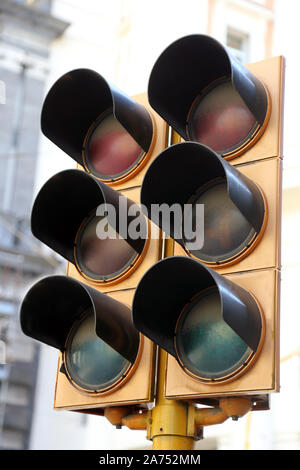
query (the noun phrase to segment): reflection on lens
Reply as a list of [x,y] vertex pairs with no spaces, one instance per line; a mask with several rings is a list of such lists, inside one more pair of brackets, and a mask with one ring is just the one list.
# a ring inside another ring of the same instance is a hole
[[182,363],[187,370],[198,377],[208,380],[215,380],[223,378],[237,371],[247,360],[252,353],[252,351],[246,344],[225,322],[222,317],[221,310],[221,301],[217,288],[211,288],[201,294],[184,310],[180,319],[177,330],[176,341],[177,350]]
[[[120,237],[109,224],[106,217],[92,215],[85,223],[80,230],[76,247],[76,257],[80,268],[87,276],[97,280],[112,278],[120,274],[124,271],[132,264],[139,253],[130,245],[126,239]],[[109,231],[109,237],[100,240],[97,234],[97,225],[99,224]]]
[[104,389],[116,383],[124,374],[130,365],[130,362],[124,358],[116,351],[97,336],[95,330],[95,321],[93,312],[89,312],[73,328],[67,342],[66,349],[66,364],[69,375],[74,382],[81,387],[89,391],[92,391]]
[[94,175],[104,179],[111,179],[119,176],[131,169],[140,159],[144,154],[143,150],[133,138],[117,120],[110,111],[99,121],[93,129],[87,142],[87,148],[85,156],[87,165],[89,169]]
[[[249,245],[256,233],[254,229],[251,225],[239,210],[233,203],[229,197],[225,180],[217,179],[201,193],[196,196],[195,201],[192,201],[192,222],[196,230],[196,210],[195,208],[197,204],[204,204],[204,242],[203,247],[199,250],[190,250],[190,253],[201,260],[208,262],[220,263],[230,259],[238,254]],[[199,227],[198,230],[203,229]]]
[[231,81],[226,81],[218,84],[197,100],[192,111],[189,122],[189,131],[191,139],[206,145],[215,151],[221,154],[225,154],[233,151],[245,143],[253,134],[257,128],[258,124],[254,117],[232,85]]

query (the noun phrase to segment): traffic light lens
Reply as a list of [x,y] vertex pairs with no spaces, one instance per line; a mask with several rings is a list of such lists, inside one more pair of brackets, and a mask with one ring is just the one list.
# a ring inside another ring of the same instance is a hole
[[232,85],[231,81],[224,81],[216,84],[199,97],[193,105],[188,122],[188,133],[191,139],[207,146],[218,153],[224,155],[232,153],[248,142],[256,132],[258,128],[258,124],[254,117]]
[[72,381],[80,387],[88,391],[95,391],[105,389],[115,384],[124,376],[131,363],[97,336],[95,330],[95,320],[93,312],[89,312],[74,325],[67,340],[65,354],[67,371]]
[[[90,278],[97,280],[106,280],[114,278],[121,274],[132,266],[139,254],[127,241],[118,234],[108,222],[107,217],[97,216],[93,213],[82,226],[79,232],[75,252],[77,262],[81,271]],[[107,238],[99,238],[98,235],[103,236],[107,232]]]
[[125,174],[137,164],[144,155],[144,151],[133,138],[118,121],[114,116],[112,112],[108,112],[100,118],[90,130],[88,134],[84,158],[89,171],[95,176],[105,180],[109,180],[118,178]]
[[[196,210],[197,204],[204,204],[204,242],[202,249],[197,250],[189,250],[191,254],[200,260],[209,263],[221,263],[230,260],[239,254],[249,246],[256,234],[255,230],[239,210],[229,198],[226,181],[220,178],[214,181],[198,194],[192,203],[191,215],[194,232],[203,228],[203,227],[197,227]],[[188,241],[184,240],[185,244]]]
[[179,358],[184,368],[192,374],[201,379],[214,381],[224,379],[238,372],[248,361],[253,353],[252,351],[246,344],[225,322],[222,317],[220,296],[217,288],[211,288],[202,293],[185,308],[182,313],[179,321],[175,340]]

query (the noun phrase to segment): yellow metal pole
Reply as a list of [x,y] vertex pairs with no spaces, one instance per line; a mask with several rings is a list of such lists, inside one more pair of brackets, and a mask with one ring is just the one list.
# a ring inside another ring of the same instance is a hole
[[188,415],[189,405],[185,402],[165,398],[165,375],[166,371],[167,355],[166,351],[159,349],[157,383],[157,393],[155,406],[152,411],[152,419],[150,432],[153,445],[153,450],[193,450],[195,441],[192,436],[188,436]]

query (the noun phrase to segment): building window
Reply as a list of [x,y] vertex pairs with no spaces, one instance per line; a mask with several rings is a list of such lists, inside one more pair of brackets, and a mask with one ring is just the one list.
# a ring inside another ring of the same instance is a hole
[[231,28],[227,28],[226,44],[231,54],[243,64],[245,64],[248,62],[249,52],[249,35],[240,31],[235,30]]

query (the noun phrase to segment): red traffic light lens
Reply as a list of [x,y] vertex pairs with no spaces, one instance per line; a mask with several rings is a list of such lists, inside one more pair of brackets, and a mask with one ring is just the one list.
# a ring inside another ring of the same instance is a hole
[[112,112],[108,111],[98,119],[88,132],[85,147],[84,156],[84,160],[89,171],[95,176],[105,180],[111,180],[120,178],[136,166],[144,155],[144,151],[139,145],[114,116]]
[[[106,217],[97,216],[94,212],[82,225],[78,233],[75,250],[75,256],[80,270],[89,278],[96,280],[110,280],[122,274],[134,264],[139,255],[135,249],[110,226]],[[97,234],[97,225],[101,223],[102,228],[108,227],[111,235],[106,238],[99,238]]]
[[95,329],[95,318],[93,312],[89,312],[73,325],[73,327],[67,339],[65,352],[66,368],[70,379],[78,386],[87,391],[99,391],[104,390],[118,383],[123,377],[127,370],[132,364],[100,338],[97,335]]
[[253,351],[247,345],[224,320],[221,313],[222,312],[220,295],[217,288],[210,288],[201,293],[189,304],[183,309],[177,326],[177,330],[175,338],[175,344],[181,364],[185,370],[194,376],[205,381],[218,381],[226,379],[230,376],[235,375],[249,360],[253,356]]
[[195,100],[191,109],[188,120],[188,134],[191,140],[204,144],[223,156],[233,153],[238,149],[246,145],[256,132],[259,126],[254,117],[237,92],[234,88],[231,81],[227,80],[216,83],[208,89]]
[[[239,210],[230,199],[228,193],[227,185],[224,179],[220,178],[213,181],[200,191],[190,203],[192,204],[191,211],[192,222],[194,231],[201,228],[196,228],[196,204],[204,204],[204,243],[202,248],[198,250],[187,250],[194,256],[200,260],[209,263],[223,263],[237,256],[249,246],[256,234],[255,230]],[[188,243],[184,240],[185,245]]]

